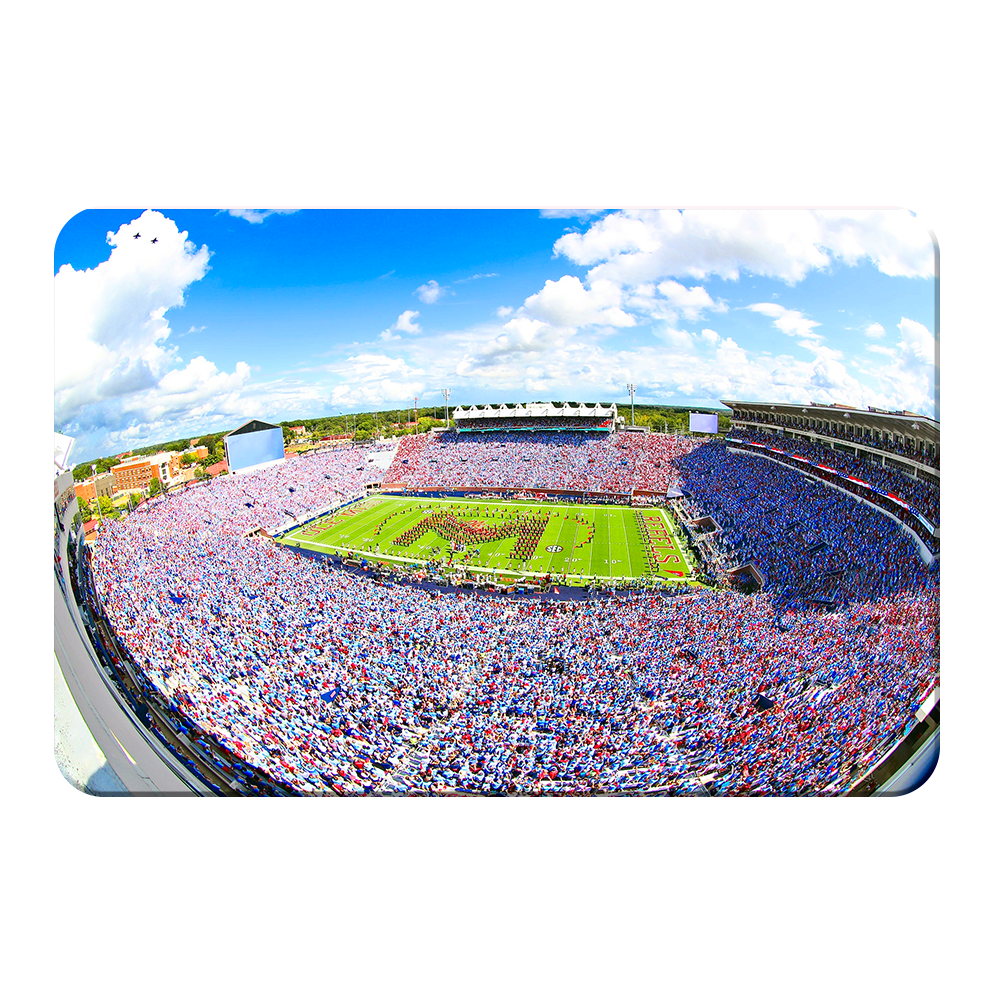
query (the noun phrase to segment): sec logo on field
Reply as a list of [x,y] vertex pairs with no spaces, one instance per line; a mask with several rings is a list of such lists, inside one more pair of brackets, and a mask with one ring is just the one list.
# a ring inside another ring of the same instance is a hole
[[545,551],[551,553],[557,553],[563,551],[563,547],[559,545],[554,544],[546,547]]

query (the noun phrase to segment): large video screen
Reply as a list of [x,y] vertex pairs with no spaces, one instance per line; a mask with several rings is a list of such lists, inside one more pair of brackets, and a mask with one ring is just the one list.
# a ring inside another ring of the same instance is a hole
[[692,432],[698,432],[714,434],[718,433],[718,415],[713,413],[704,413],[690,412],[689,417],[689,430]]
[[228,465],[231,473],[244,469],[284,458],[283,434],[281,428],[275,428],[230,436],[225,439]]

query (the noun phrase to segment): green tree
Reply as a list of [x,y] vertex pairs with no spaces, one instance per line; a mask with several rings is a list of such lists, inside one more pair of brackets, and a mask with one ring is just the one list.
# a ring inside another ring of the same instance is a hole
[[150,482],[149,495],[151,498],[157,496],[163,491],[158,477],[153,477]]
[[84,521],[89,521],[94,519],[95,515],[88,501],[80,497],[79,504],[79,511]]
[[101,517],[107,517],[118,518],[120,515],[120,511],[114,504],[109,497],[102,495],[98,497],[98,501]]
[[130,500],[133,506],[134,507],[138,506],[143,500],[142,494],[137,492],[130,493]]
[[202,480],[208,478],[208,474],[203,466],[199,465],[195,471],[195,479]]

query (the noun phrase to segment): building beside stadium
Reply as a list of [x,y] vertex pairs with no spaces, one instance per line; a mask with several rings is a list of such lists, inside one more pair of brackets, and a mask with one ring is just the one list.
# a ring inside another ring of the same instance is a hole
[[75,490],[77,498],[89,503],[94,501],[96,497],[103,496],[109,499],[118,491],[117,481],[112,471],[94,476],[75,484]]
[[111,469],[116,485],[116,491],[133,492],[148,492],[152,479],[157,478],[163,487],[168,488],[182,481],[180,473],[180,454],[176,452],[161,452],[153,455],[129,457]]

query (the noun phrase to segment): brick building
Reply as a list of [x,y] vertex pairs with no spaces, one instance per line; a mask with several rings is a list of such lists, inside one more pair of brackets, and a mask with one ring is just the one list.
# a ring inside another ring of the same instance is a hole
[[175,452],[162,452],[151,456],[135,456],[115,466],[111,470],[114,476],[119,490],[130,492],[143,492],[148,491],[152,478],[158,478],[161,487],[167,488],[181,481],[180,470],[180,454]]
[[84,480],[74,485],[77,498],[91,504],[97,496],[106,496],[109,500],[118,489],[114,473],[108,472]]

